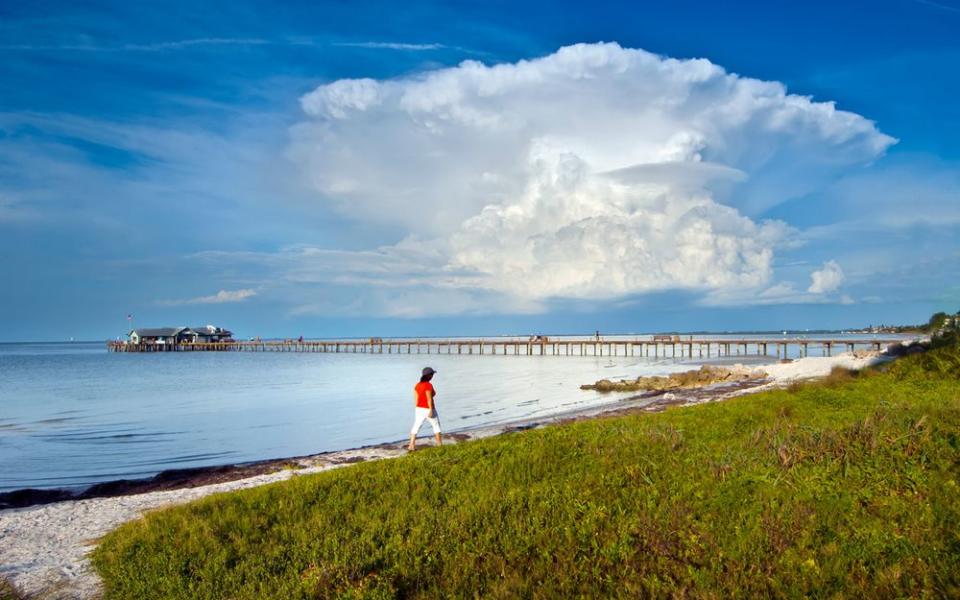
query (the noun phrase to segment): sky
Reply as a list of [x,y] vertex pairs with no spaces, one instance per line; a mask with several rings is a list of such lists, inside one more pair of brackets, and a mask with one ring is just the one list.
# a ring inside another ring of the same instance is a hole
[[0,341],[113,340],[134,327],[219,324],[244,337],[417,336],[811,329],[925,322],[933,311],[960,311],[960,3],[955,0],[706,3],[504,2],[16,2],[0,2]]

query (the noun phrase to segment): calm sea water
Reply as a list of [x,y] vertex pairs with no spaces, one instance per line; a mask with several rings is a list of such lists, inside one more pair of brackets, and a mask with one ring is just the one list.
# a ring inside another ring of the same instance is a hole
[[[0,492],[27,487],[79,487],[112,479],[146,477],[166,469],[205,466],[316,453],[404,439],[413,420],[412,389],[424,365],[435,367],[438,409],[444,430],[453,431],[555,414],[616,401],[616,397],[578,389],[579,385],[603,378],[618,378],[688,369],[698,361],[617,357],[565,357],[246,353],[199,353],[107,354],[103,342],[51,344],[0,344]],[[428,424],[420,434],[430,435]]]

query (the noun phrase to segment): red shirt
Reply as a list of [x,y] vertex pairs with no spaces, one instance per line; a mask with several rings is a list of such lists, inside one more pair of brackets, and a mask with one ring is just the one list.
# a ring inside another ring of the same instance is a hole
[[416,406],[419,408],[430,408],[429,399],[428,401],[427,392],[435,395],[435,390],[430,382],[420,382],[414,387],[417,395],[417,402]]

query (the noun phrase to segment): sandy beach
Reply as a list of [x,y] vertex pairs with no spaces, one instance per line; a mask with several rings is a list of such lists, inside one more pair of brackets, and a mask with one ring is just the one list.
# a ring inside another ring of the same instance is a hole
[[[394,458],[405,455],[404,442],[398,442],[368,447],[275,461],[277,471],[204,485],[188,480],[176,489],[59,502],[0,511],[0,575],[26,594],[62,598],[93,598],[99,592],[99,580],[86,557],[96,540],[122,523],[138,518],[147,511],[187,502],[213,494],[249,488],[342,467],[358,462]],[[893,359],[889,356],[872,353],[847,353],[832,357],[809,357],[789,362],[758,367],[735,365],[731,368],[764,372],[766,377],[744,382],[673,392],[646,394],[613,400],[608,404],[583,411],[552,415],[546,418],[454,433],[446,439],[456,443],[552,424],[604,415],[638,411],[655,412],[670,406],[685,406],[716,401],[790,384],[795,381],[825,376],[835,367],[857,370]]]

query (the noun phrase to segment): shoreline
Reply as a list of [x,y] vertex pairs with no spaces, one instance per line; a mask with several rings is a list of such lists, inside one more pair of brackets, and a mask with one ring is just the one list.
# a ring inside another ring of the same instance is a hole
[[[104,494],[112,490],[112,495],[68,499],[23,507],[0,509],[0,575],[27,595],[55,594],[64,598],[92,598],[99,592],[99,580],[86,555],[97,539],[123,523],[140,517],[144,512],[191,501],[210,495],[254,487],[363,462],[395,458],[406,454],[406,440],[299,457],[284,458],[234,466],[183,470],[145,480],[113,482],[101,485]],[[601,405],[529,419],[445,434],[447,440],[458,443],[557,424],[643,412],[660,412],[671,406],[690,406],[759,392],[826,375],[835,367],[857,370],[895,359],[892,355],[857,355],[846,353],[832,357],[809,357],[782,364],[770,364],[755,368],[765,371],[769,377],[696,388],[621,396]]]
[[[406,444],[405,437],[380,442],[301,455],[262,458],[243,462],[215,464],[195,467],[166,469],[145,477],[110,479],[91,484],[48,488],[26,487],[0,492],[0,511],[65,502],[124,496],[197,487],[239,480],[271,473],[283,469],[299,469],[312,466],[325,460],[336,463],[339,453],[381,449]],[[623,408],[624,402],[653,401],[663,395],[663,391],[614,392],[607,400],[585,407],[566,409],[541,416],[533,415],[496,423],[476,425],[458,429],[443,435],[453,439],[474,439],[510,429],[528,428],[530,422],[548,421],[580,414],[594,414]],[[708,364],[743,371],[767,369],[775,364],[768,357],[744,356],[716,357]],[[676,364],[693,368],[703,364],[699,359],[678,359]],[[672,392],[692,392],[693,388]],[[712,391],[715,386],[704,386]]]
[[[361,446],[304,455],[263,459],[249,462],[213,465],[180,469],[168,469],[149,477],[131,479],[125,478],[109,480],[83,487],[47,488],[22,488],[0,493],[0,512],[64,502],[75,502],[201,487],[251,478],[287,469],[296,471],[323,464],[338,465],[364,462],[363,453],[375,454],[379,451],[406,447],[407,439],[399,439]],[[597,416],[626,409],[659,412],[670,406],[687,403],[696,398],[712,398],[735,387],[739,390],[746,390],[771,382],[769,378],[706,385],[698,388],[636,392],[615,392],[616,396],[605,402],[588,407],[571,409],[540,417],[530,417],[493,424],[470,427],[443,434],[445,439],[461,442],[542,426],[547,424]],[[430,440],[429,436],[420,436],[420,440]],[[750,365],[735,365],[750,370]],[[759,370],[771,365],[754,366]]]

